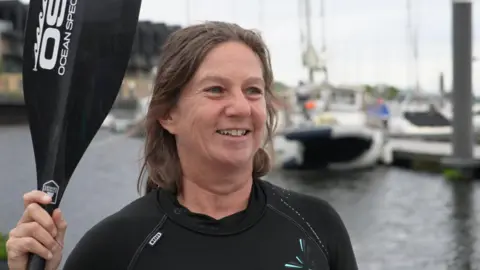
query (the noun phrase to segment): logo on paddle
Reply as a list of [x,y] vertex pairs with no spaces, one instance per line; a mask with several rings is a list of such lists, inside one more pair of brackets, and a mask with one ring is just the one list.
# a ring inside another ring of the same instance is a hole
[[59,186],[54,180],[50,180],[45,183],[44,183],[42,187],[42,191],[45,192],[48,196],[52,198],[52,200],[50,204],[56,204],[57,202],[58,195],[59,191]]
[[[74,25],[74,17],[76,10],[77,0],[42,0],[42,9],[38,16],[39,24],[36,30],[36,41],[34,45],[34,65],[33,70],[37,72],[39,67],[45,70],[51,70],[56,69],[58,74],[61,76],[65,74],[72,32]],[[67,1],[69,2],[68,8]]]

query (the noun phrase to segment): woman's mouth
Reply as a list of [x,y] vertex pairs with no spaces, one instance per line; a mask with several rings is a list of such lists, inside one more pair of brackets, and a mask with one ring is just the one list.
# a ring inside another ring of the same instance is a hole
[[217,130],[216,132],[219,134],[226,136],[239,137],[247,135],[249,132],[250,134],[250,130],[244,129],[225,129],[223,130]]

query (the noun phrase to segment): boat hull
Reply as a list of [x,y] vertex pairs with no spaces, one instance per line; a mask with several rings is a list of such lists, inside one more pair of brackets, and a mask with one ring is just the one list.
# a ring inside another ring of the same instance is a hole
[[380,158],[384,141],[382,132],[378,130],[372,130],[365,127],[356,127],[335,126],[331,127],[319,127],[308,129],[286,132],[282,135],[276,137],[274,144],[276,165],[285,169],[299,169],[303,170],[322,169],[331,169],[335,170],[352,169],[359,169],[374,166]]

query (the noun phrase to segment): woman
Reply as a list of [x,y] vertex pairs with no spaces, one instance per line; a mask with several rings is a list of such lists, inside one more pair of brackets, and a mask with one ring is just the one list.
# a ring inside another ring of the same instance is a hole
[[[146,175],[145,195],[97,224],[84,235],[68,258],[64,269],[179,269],[335,269],[350,270],[357,269],[355,258],[348,234],[337,212],[325,201],[285,190],[259,179],[270,170],[269,157],[263,148],[271,139],[275,118],[272,87],[273,78],[268,51],[261,39],[255,32],[243,29],[237,25],[220,22],[210,22],[188,27],[173,33],[164,45],[152,99],[146,119],[145,163],[139,178],[139,187],[143,186],[143,175]],[[61,255],[61,247],[66,226],[58,210],[51,218],[37,205],[48,202],[38,190],[25,195],[26,210],[17,227],[13,229],[8,243],[9,263],[12,269],[25,269],[27,252],[32,252],[49,259],[47,269],[57,269]]]

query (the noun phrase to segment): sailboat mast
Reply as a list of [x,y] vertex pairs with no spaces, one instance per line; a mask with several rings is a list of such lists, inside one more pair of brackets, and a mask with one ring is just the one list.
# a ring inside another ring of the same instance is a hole
[[190,0],[186,0],[186,13],[187,21],[187,25],[191,25],[191,4]]
[[237,22],[237,17],[236,4],[236,0],[231,0],[232,15],[233,21],[233,22]]
[[325,77],[324,78],[327,83],[328,81],[328,72],[326,60],[326,50],[327,52],[326,43],[326,30],[325,9],[325,2],[324,0],[320,0],[321,2],[320,10],[321,26],[321,43],[322,41],[321,47],[322,67],[323,72]]
[[298,21],[299,25],[300,41],[300,45],[303,51],[305,48],[305,39],[304,24],[303,26],[304,20],[304,0],[298,0]]
[[[410,52],[410,49],[412,54],[413,60],[413,66],[414,84],[414,88],[415,92],[420,92],[419,71],[419,66],[418,59],[419,61],[418,42],[418,27],[413,24],[412,7],[411,0],[406,0],[407,18],[407,42],[408,46],[407,47]],[[410,64],[407,68],[407,74],[410,74]]]
[[[306,0],[304,5],[306,18],[306,36],[307,50],[309,50],[312,48],[311,29],[311,4],[310,0]],[[312,83],[314,82],[314,71],[313,67],[309,66],[308,68],[309,74],[309,82]]]
[[264,30],[265,25],[264,24],[264,11],[265,7],[264,4],[265,4],[264,0],[259,0],[259,10],[258,17],[259,29],[260,31]]

